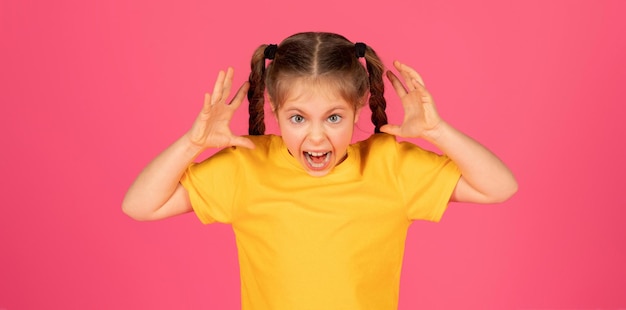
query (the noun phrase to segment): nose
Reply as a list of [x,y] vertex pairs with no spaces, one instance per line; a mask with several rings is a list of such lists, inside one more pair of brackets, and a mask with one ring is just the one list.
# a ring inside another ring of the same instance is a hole
[[325,140],[326,138],[326,132],[324,126],[321,124],[312,124],[308,136],[309,141],[310,141],[315,144],[319,144]]

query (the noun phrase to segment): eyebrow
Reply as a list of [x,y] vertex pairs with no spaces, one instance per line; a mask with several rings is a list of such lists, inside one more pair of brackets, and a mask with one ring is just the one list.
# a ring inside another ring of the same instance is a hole
[[[338,111],[342,111],[349,110],[345,107],[341,106],[334,106],[327,110],[326,113],[330,113]],[[302,110],[296,107],[292,107],[285,109],[284,112],[296,112],[302,114],[306,114]]]

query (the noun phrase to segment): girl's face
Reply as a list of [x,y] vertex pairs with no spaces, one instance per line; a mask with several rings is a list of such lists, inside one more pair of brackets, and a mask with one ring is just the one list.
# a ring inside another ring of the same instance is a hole
[[282,137],[291,155],[298,160],[304,169],[312,176],[324,176],[345,159],[348,147],[351,142],[354,126],[358,118],[357,112],[352,105],[331,91],[327,91],[327,87],[313,86],[307,86],[302,83],[296,83],[285,101],[275,112]]

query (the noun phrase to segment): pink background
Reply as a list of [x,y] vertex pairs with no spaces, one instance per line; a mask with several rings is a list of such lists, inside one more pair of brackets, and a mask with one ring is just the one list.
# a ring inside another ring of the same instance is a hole
[[[494,150],[516,172],[521,188],[516,196],[504,204],[487,206],[453,203],[440,224],[417,222],[409,229],[399,309],[626,309],[626,210],[623,198],[626,169],[624,87],[626,72],[626,1],[445,1],[383,1],[376,4],[360,1],[321,0],[300,4],[292,0],[258,1],[249,5],[231,1],[27,1],[0,1],[0,110],[2,197],[0,212],[0,309],[235,309],[239,307],[239,281],[233,233],[228,225],[203,225],[191,214],[151,224],[134,221],[122,214],[120,204],[126,190],[143,165],[189,128],[219,70],[233,65],[238,84],[247,78],[251,53],[259,44],[276,42],[293,33],[308,30],[333,31],[373,46],[388,65],[396,58],[414,66],[422,74],[445,119]],[[395,94],[388,87],[389,113],[396,122],[403,114]],[[232,122],[235,133],[247,132],[245,106]],[[362,121],[357,139],[371,132],[371,125]]]

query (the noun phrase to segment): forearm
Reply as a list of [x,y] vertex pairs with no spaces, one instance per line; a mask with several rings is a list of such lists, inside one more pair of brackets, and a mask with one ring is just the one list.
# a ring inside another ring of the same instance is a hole
[[460,170],[462,175],[459,186],[469,185],[469,190],[454,191],[458,196],[458,201],[464,201],[486,203],[500,202],[505,200],[512,196],[517,190],[517,183],[513,174],[507,166],[492,152],[475,140],[443,121],[436,129],[429,133],[426,139],[432,143],[453,160]]
[[181,177],[187,167],[202,151],[201,147],[192,144],[186,135],[181,137],[156,157],[142,170],[128,190],[123,200],[122,207],[125,214],[137,219],[144,219],[148,218],[166,204],[172,196],[178,185]]

